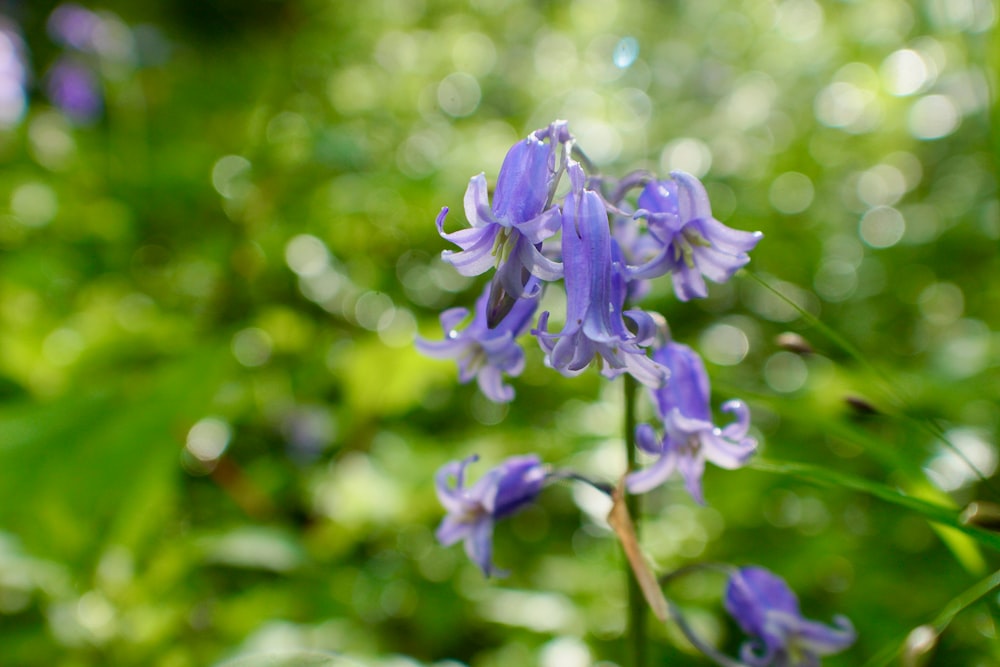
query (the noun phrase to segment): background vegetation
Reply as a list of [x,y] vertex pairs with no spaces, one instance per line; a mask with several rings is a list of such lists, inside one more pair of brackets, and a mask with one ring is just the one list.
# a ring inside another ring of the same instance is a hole
[[[506,148],[535,128],[564,117],[591,158],[610,170],[682,168],[704,177],[717,217],[736,228],[765,232],[749,268],[806,312],[805,316],[746,274],[702,302],[680,305],[665,283],[648,300],[708,361],[718,401],[739,395],[750,403],[763,462],[748,470],[706,474],[707,507],[693,506],[677,483],[647,498],[643,544],[661,572],[699,560],[761,564],[786,576],[812,619],[844,612],[860,630],[857,646],[828,664],[856,666],[938,616],[948,602],[998,567],[995,536],[943,530],[926,516],[948,522],[971,500],[1000,501],[996,441],[1000,418],[1000,207],[997,196],[996,5],[988,0],[739,1],[301,0],[109,0],[89,5],[101,19],[86,46],[67,44],[46,27],[56,2],[6,0],[0,53],[0,345],[0,663],[7,665],[210,665],[240,653],[288,648],[336,650],[373,665],[461,664],[482,667],[609,665],[620,659],[625,596],[619,549],[603,522],[604,507],[584,489],[560,486],[497,531],[497,562],[514,570],[506,581],[486,581],[458,548],[441,549],[432,536],[440,515],[431,480],[441,463],[478,451],[488,463],[525,451],[613,482],[622,473],[620,385],[590,374],[569,381],[544,368],[534,346],[514,403],[499,408],[456,381],[454,367],[420,357],[411,346],[416,333],[437,338],[439,310],[472,303],[480,287],[443,265],[433,219],[443,204],[460,211],[466,181],[481,170],[493,184]],[[928,664],[987,666],[999,662],[996,591],[954,617]],[[740,634],[720,613],[720,580],[705,574],[671,589],[702,632],[733,651]],[[98,104],[84,113],[53,92],[54,66],[66,57],[89,73]],[[655,664],[704,665],[672,628],[655,628]],[[816,352],[802,357],[775,342],[784,331],[804,335]],[[978,480],[945,439],[989,479]]]

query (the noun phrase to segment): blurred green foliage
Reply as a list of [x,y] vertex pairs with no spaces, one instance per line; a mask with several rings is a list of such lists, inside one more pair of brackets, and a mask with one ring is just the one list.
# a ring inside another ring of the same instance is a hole
[[[860,630],[858,645],[829,664],[857,665],[925,622],[1000,562],[991,546],[931,526],[924,516],[836,478],[837,473],[957,509],[974,499],[1000,501],[996,440],[1000,422],[1000,211],[997,195],[996,4],[986,0],[702,0],[672,3],[607,0],[152,1],[99,3],[104,48],[83,57],[97,74],[104,108],[90,123],[72,119],[44,95],[48,69],[64,50],[45,29],[54,1],[0,3],[9,34],[21,34],[28,69],[26,109],[0,130],[0,665],[208,665],[245,652],[285,649],[338,650],[374,665],[453,660],[476,667],[569,666],[620,660],[625,595],[620,553],[603,520],[603,505],[584,489],[559,487],[497,531],[497,562],[514,570],[507,581],[485,581],[459,550],[437,547],[433,472],[445,461],[478,451],[487,462],[525,451],[613,482],[622,474],[620,383],[557,377],[532,346],[515,403],[498,408],[455,380],[454,367],[422,358],[411,348],[415,333],[437,338],[439,310],[471,303],[480,288],[441,263],[433,219],[443,204],[459,210],[467,178],[483,170],[492,184],[506,149],[530,130],[565,117],[585,150],[608,170],[682,168],[705,178],[717,217],[734,227],[766,233],[749,268],[823,324],[816,325],[749,276],[715,288],[704,302],[680,305],[661,284],[647,302],[706,357],[719,400],[739,395],[750,403],[765,459],[817,465],[834,476],[796,475],[778,465],[706,474],[707,507],[692,506],[676,484],[647,497],[642,542],[660,571],[703,560],[761,564],[787,577],[813,619],[845,612]],[[999,662],[996,591],[954,618],[928,665],[986,665]],[[740,635],[721,615],[720,582],[707,574],[686,579],[671,589],[701,632],[733,651]],[[653,629],[655,664],[705,664],[671,628]],[[808,338],[816,353],[803,357],[778,347],[776,335],[791,331]],[[632,63],[613,59],[622,37],[635,38],[640,52]],[[980,482],[943,442],[945,437],[991,479]]]

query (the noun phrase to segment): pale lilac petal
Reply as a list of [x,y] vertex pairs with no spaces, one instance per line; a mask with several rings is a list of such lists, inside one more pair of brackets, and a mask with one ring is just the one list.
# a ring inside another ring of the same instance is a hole
[[488,186],[483,172],[471,178],[464,198],[465,215],[470,224],[475,228],[491,227],[498,223],[489,205]]
[[499,369],[492,367],[485,367],[476,375],[477,383],[484,396],[496,403],[507,403],[514,399],[515,393],[512,387],[508,384],[504,383],[502,374]]
[[707,460],[724,469],[736,469],[744,466],[756,451],[756,441],[751,438],[735,441],[723,437],[718,429],[704,432],[701,436],[702,449]]
[[797,644],[818,656],[830,655],[846,649],[856,641],[857,636],[852,623],[844,616],[840,615],[834,618],[835,627],[812,621],[806,620],[799,623],[796,629],[797,633]]
[[736,272],[750,261],[749,256],[744,254],[736,256],[726,254],[714,248],[697,246],[692,251],[695,265],[704,276],[717,283],[723,283],[729,280]]
[[732,440],[739,440],[745,438],[749,430],[750,420],[750,414],[748,406],[742,401],[738,399],[732,399],[723,404],[720,408],[725,412],[731,413],[736,417],[736,421],[726,426],[722,431],[722,436]]
[[544,281],[554,281],[563,278],[563,265],[547,258],[531,243],[526,239],[522,239],[517,248],[518,258],[521,264],[534,276]]
[[473,525],[471,532],[465,542],[465,550],[469,558],[481,569],[485,576],[496,575],[502,577],[507,574],[503,571],[497,569],[492,562],[493,522],[487,516]]
[[695,298],[705,298],[707,295],[707,287],[702,276],[697,270],[688,268],[686,265],[681,264],[681,268],[674,272],[672,277],[675,293],[678,299],[685,302]]
[[439,319],[442,329],[447,333],[455,330],[460,323],[468,316],[470,310],[460,307],[447,309],[440,314]]
[[708,219],[712,217],[709,199],[706,191],[700,180],[691,175],[681,171],[670,171],[671,178],[677,183],[676,193],[678,201],[677,208],[682,219]]
[[624,316],[630,320],[634,326],[635,343],[640,346],[648,346],[654,343],[659,332],[659,327],[653,317],[647,312],[637,309],[624,311]]
[[622,349],[621,354],[624,360],[626,371],[642,384],[651,389],[657,389],[663,386],[668,382],[669,370],[651,359],[638,347],[631,351]]
[[754,249],[763,237],[762,233],[758,231],[750,232],[734,229],[713,218],[709,217],[699,221],[697,226],[702,235],[713,247],[726,254],[735,256],[747,253]]
[[465,353],[468,348],[468,344],[463,341],[456,341],[448,339],[440,341],[430,341],[418,336],[414,343],[416,348],[423,354],[431,358],[444,360],[449,359],[456,359]]
[[451,515],[446,515],[435,532],[435,536],[437,540],[442,546],[447,547],[467,538],[471,534],[473,524]]
[[443,260],[451,264],[461,275],[472,276],[480,275],[496,265],[496,257],[493,252],[498,228],[494,226],[477,230],[470,229],[461,231],[479,232],[478,236],[460,252],[448,251],[443,251],[441,256]]
[[654,256],[646,262],[637,266],[629,266],[627,274],[630,280],[647,279],[654,279],[679,269],[679,264],[674,257],[673,247],[669,246],[665,246]]
[[677,458],[677,468],[684,481],[686,489],[691,497],[698,503],[704,505],[705,502],[702,490],[702,478],[705,466],[705,459],[701,456],[685,456],[679,455]]
[[[477,460],[478,456],[473,455],[461,461],[453,461],[441,467],[437,472],[435,478],[435,489],[439,500],[449,513],[463,513],[466,507],[463,494],[465,470],[468,465]],[[454,487],[450,482],[453,477],[455,481]]]
[[558,207],[554,206],[530,220],[516,224],[516,228],[531,244],[538,244],[549,238],[560,230],[562,222],[562,214]]

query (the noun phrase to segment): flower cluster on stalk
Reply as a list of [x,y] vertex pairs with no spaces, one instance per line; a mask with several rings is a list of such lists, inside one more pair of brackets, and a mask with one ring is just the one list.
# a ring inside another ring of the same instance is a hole
[[[702,360],[692,348],[672,340],[663,317],[637,307],[654,280],[668,276],[679,301],[707,297],[706,280],[724,283],[747,263],[762,234],[732,229],[713,217],[705,187],[693,175],[673,170],[665,180],[642,170],[616,180],[594,173],[564,121],[557,121],[512,146],[502,164],[491,202],[485,173],[471,178],[463,202],[468,226],[447,233],[448,207],[443,208],[435,221],[441,237],[458,248],[442,252],[442,259],[466,277],[492,273],[472,311],[454,307],[440,316],[444,340],[418,339],[417,346],[426,356],[457,361],[460,383],[475,379],[485,397],[496,402],[512,402],[516,392],[506,381],[521,374],[525,361],[521,340],[529,331],[543,352],[546,365],[566,377],[576,376],[592,366],[608,380],[627,374],[647,388],[658,423],[638,425],[635,443],[647,466],[627,473],[623,488],[632,495],[652,491],[677,474],[693,500],[703,504],[702,478],[706,461],[729,470],[745,465],[758,447],[750,432],[750,410],[744,402],[733,398],[720,407],[735,419],[718,427],[713,417],[709,380]],[[548,468],[533,454],[510,457],[468,485],[464,473],[476,457],[448,463],[439,470],[436,482],[438,496],[447,513],[436,534],[444,546],[462,541],[471,560],[488,576],[505,574],[493,564],[492,543],[494,524],[533,502],[550,481],[578,479],[606,491],[608,487],[571,472]],[[752,567],[730,580],[726,607],[752,639],[743,650],[746,664],[809,665],[854,641],[849,625],[836,631],[802,619],[793,593]],[[561,281],[567,305],[562,313],[541,312],[532,325],[544,289]]]

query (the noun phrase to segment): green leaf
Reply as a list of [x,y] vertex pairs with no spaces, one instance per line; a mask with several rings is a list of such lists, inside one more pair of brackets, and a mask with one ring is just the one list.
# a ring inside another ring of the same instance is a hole
[[750,467],[757,470],[795,477],[820,486],[843,487],[872,496],[923,516],[930,522],[953,528],[970,536],[983,545],[1000,550],[1000,534],[962,523],[959,517],[959,511],[954,508],[927,501],[904,493],[891,487],[856,476],[822,467],[802,463],[765,460],[756,460]]

